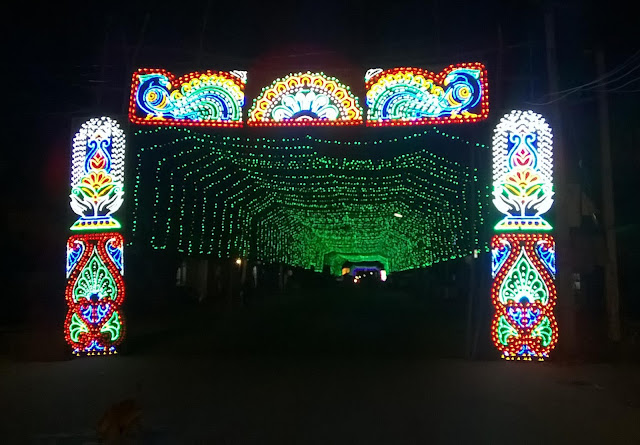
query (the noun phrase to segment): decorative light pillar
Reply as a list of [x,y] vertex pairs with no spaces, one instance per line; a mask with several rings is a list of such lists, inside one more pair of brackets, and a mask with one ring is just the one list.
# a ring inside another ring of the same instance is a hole
[[553,205],[553,150],[551,129],[542,116],[531,111],[513,111],[503,117],[495,130],[493,141],[493,204],[505,217],[494,226],[495,234],[492,239],[492,283],[491,297],[495,310],[492,325],[492,341],[506,360],[544,360],[557,343],[558,329],[553,310],[556,303],[556,291],[554,281],[556,273],[555,241],[548,232],[553,228],[543,216]]
[[122,235],[114,231],[122,226],[112,215],[122,206],[124,194],[125,135],[119,124],[110,117],[93,118],[84,123],[74,137],[72,156],[70,206],[79,217],[70,229],[75,232],[67,241],[66,277],[67,281],[65,296],[68,307],[64,328],[66,340],[76,355],[103,355],[115,353],[124,336],[124,319],[120,309],[125,297],[123,252],[124,242]]

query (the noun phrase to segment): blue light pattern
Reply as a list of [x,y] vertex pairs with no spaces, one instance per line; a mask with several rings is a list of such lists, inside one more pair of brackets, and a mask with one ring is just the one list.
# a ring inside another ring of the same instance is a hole
[[244,103],[244,94],[239,97],[233,97],[225,87],[215,82],[208,84],[202,82],[198,88],[183,89],[183,94],[176,94],[178,91],[170,91],[171,83],[165,74],[139,74],[140,84],[135,95],[137,105],[146,115],[168,119],[199,121],[240,121],[242,114],[242,107]]
[[105,244],[106,251],[110,258],[119,270],[122,275],[123,273],[123,251],[122,246],[117,246],[119,245],[114,244],[115,239],[111,238]]
[[88,321],[95,324],[101,323],[106,316],[109,312],[111,305],[109,304],[99,304],[95,305],[87,305],[82,307],[81,311],[84,318]]
[[536,253],[551,275],[555,278],[556,272],[556,260],[555,249],[548,246],[546,242],[540,241],[536,244],[535,249]]
[[511,319],[515,321],[520,327],[526,329],[531,328],[537,324],[539,320],[541,313],[540,309],[535,309],[523,307],[508,307],[508,313]]
[[480,79],[480,70],[463,68],[458,68],[447,75],[444,82],[446,88],[443,93],[437,93],[418,83],[405,83],[401,81],[396,84],[389,84],[379,96],[367,96],[367,105],[370,110],[370,119],[375,120],[380,119],[384,120],[405,119],[414,120],[426,118],[432,118],[459,115],[476,107],[481,100],[482,92],[482,87]]
[[73,247],[67,249],[67,253],[66,274],[67,278],[70,276],[71,272],[75,267],[82,256],[85,248],[84,244],[77,240],[73,242]]
[[534,170],[538,170],[538,154],[537,135],[534,131],[530,133],[509,133],[508,136],[507,148],[508,158],[508,165],[513,169],[522,166],[522,160],[517,157],[523,154],[531,157],[531,162],[526,165]]
[[508,256],[511,251],[511,246],[508,241],[504,240],[502,246],[503,247],[492,249],[492,276],[494,279],[497,273],[505,262]]

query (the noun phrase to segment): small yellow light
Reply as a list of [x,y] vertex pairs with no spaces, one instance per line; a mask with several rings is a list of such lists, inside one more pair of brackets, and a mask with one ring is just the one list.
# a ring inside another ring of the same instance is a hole
[[242,263],[242,262],[241,258],[237,258],[239,259],[236,259],[235,263],[238,265],[241,265]]

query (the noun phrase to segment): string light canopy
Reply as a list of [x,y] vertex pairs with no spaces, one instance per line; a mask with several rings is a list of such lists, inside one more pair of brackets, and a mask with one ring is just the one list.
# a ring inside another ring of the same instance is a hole
[[[474,198],[472,183],[478,180],[477,171],[429,151],[429,145],[470,145],[467,141],[445,135],[436,129],[380,140],[356,141],[328,141],[308,135],[283,139],[206,134],[193,129],[171,127],[137,131],[134,135],[138,158],[134,194],[132,231],[134,241],[160,249],[176,250],[193,255],[211,255],[230,258],[250,258],[269,263],[283,263],[318,270],[330,263],[333,273],[340,274],[340,259],[383,260],[388,272],[428,266],[434,263],[469,255],[481,246],[478,231],[487,215],[489,189],[477,185]],[[374,145],[391,154],[378,160],[335,158],[319,153],[335,145]],[[472,201],[479,204],[470,211]]]
[[451,65],[438,74],[418,68],[400,67],[387,70],[377,69],[368,70],[365,77],[366,85],[367,126],[434,124],[476,122],[487,118],[489,110],[487,77],[485,67],[480,63],[463,63],[456,65]]
[[317,73],[306,72],[289,75],[283,78],[278,78],[269,86],[263,89],[260,95],[256,98],[249,114],[248,124],[254,126],[315,126],[338,125],[358,125],[363,123],[362,110],[358,102],[358,98],[351,92],[349,87],[341,83],[338,79],[328,76],[321,72]]
[[174,125],[220,127],[242,127],[242,111],[245,101],[244,91],[246,82],[246,71],[223,72],[219,71],[193,72],[178,78],[164,69],[139,69],[133,76],[129,108],[129,119],[135,124],[160,125]]

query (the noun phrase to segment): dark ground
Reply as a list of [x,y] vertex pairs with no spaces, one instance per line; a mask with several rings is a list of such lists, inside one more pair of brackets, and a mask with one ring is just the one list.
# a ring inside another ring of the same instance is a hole
[[[401,293],[365,290],[316,295],[271,297],[268,303],[253,301],[248,307],[223,316],[206,306],[187,306],[131,323],[129,339],[123,354],[115,357],[34,362],[6,355],[0,364],[3,413],[0,422],[4,443],[62,444],[98,444],[94,430],[98,420],[109,404],[134,396],[143,410],[142,431],[128,443],[171,444],[372,444],[477,443],[640,444],[640,380],[637,366],[604,364],[518,363],[496,361],[466,361],[458,358],[465,336],[455,302],[440,304],[437,312],[431,304]],[[25,344],[58,350],[59,332],[32,334]]]

